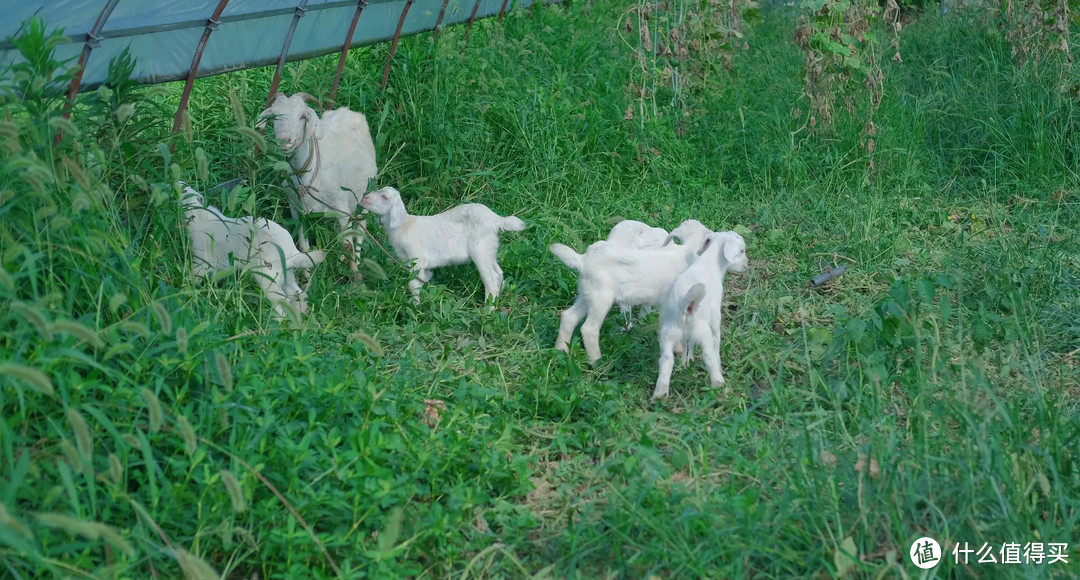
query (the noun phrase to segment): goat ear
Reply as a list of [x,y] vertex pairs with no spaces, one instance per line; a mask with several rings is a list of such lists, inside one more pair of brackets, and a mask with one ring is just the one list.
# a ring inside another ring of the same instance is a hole
[[305,122],[305,140],[313,138],[316,139],[321,139],[323,136],[323,130],[318,116],[313,109],[308,108],[302,113],[302,117]]
[[325,261],[325,251],[319,250],[308,252],[308,255],[311,260],[313,265],[319,264]]
[[661,247],[668,246],[673,240],[677,236],[673,233],[667,236],[665,240],[661,245]]
[[734,262],[738,255],[739,245],[736,241],[730,240],[724,244],[723,251],[724,257],[729,264]]
[[702,255],[711,244],[712,242],[712,238],[706,238],[704,242],[698,252],[698,255]]

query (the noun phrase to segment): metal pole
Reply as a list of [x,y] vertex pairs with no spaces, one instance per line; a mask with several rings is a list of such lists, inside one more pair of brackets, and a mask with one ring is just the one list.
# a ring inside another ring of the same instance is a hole
[[359,0],[345,41],[343,46],[329,95],[329,102],[332,106],[336,93],[345,63],[347,54],[350,48],[357,24],[365,6],[368,4],[367,0]]
[[277,89],[280,82],[281,74],[296,27],[300,18],[304,16],[308,0],[301,0],[299,5],[295,8],[293,20],[287,33],[274,75],[266,104],[266,108],[270,106],[277,92]]
[[205,47],[213,31],[217,29],[221,15],[230,0],[221,0],[213,13],[209,18],[194,54],[192,62],[182,94],[174,122],[173,132],[178,133],[181,127],[183,115],[188,105],[191,93]]
[[[120,0],[108,0],[99,15],[91,30],[87,35],[78,63],[78,69],[70,85],[63,114],[63,119],[70,119],[71,111],[82,81],[86,65],[93,48],[97,47],[101,40],[99,35],[106,22]],[[59,130],[54,139],[54,148],[63,140],[63,130]]]
[[436,22],[433,32],[433,39],[437,39],[439,32],[439,27],[443,19],[449,0],[444,0],[443,4]]
[[387,83],[392,60],[395,54],[403,24],[411,6],[415,0],[407,0],[403,8],[392,42],[385,67],[383,73],[380,86],[380,90],[384,90]]
[[476,16],[481,0],[476,0],[474,7],[470,16],[465,34],[464,41],[461,51],[463,55],[466,48],[470,32]]

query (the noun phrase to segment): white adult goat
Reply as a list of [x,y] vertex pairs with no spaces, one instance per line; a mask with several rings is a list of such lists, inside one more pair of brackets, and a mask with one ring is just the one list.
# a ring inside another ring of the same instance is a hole
[[472,261],[480,274],[485,288],[485,298],[497,298],[503,285],[503,273],[497,261],[500,231],[523,231],[527,225],[515,216],[501,217],[484,205],[474,203],[461,205],[434,216],[415,216],[407,213],[398,189],[385,187],[366,194],[361,203],[364,208],[379,216],[397,256],[403,260],[415,260],[413,268],[416,277],[407,284],[415,304],[419,304],[419,289],[432,278],[432,268],[461,264]]
[[283,318],[286,313],[279,301],[286,301],[301,314],[307,312],[306,292],[298,284],[295,274],[296,269],[309,269],[325,260],[324,251],[301,252],[297,249],[290,234],[279,224],[265,219],[248,216],[237,218],[226,217],[217,207],[204,205],[203,195],[181,181],[182,197],[193,256],[193,272],[198,279],[205,279],[215,272],[238,268],[252,271],[262,292],[273,301],[278,318]]
[[590,363],[595,363],[601,356],[599,345],[599,329],[614,302],[623,306],[656,305],[673,280],[695,260],[699,246],[668,244],[662,247],[642,249],[625,247],[606,241],[600,241],[589,246],[585,254],[579,254],[567,246],[558,243],[550,245],[550,251],[568,266],[579,271],[578,296],[571,307],[563,311],[555,347],[568,353],[568,344],[577,325],[585,318],[581,330],[582,340]]
[[676,277],[665,294],[661,306],[661,326],[659,332],[660,355],[658,376],[652,398],[658,399],[668,395],[675,352],[680,351],[684,363],[693,358],[694,347],[701,345],[702,356],[714,387],[724,384],[720,358],[720,347],[724,277],[728,271],[742,272],[749,268],[745,242],[741,235],[732,231],[708,234],[698,258],[683,272]]
[[[295,93],[290,97],[278,92],[270,106],[259,117],[274,116],[274,134],[295,173],[290,177],[291,187],[285,187],[290,203],[290,211],[294,220],[299,220],[298,207],[305,213],[318,212],[335,213],[340,231],[347,231],[359,200],[367,190],[369,181],[377,176],[376,153],[367,121],[363,114],[342,107],[324,113],[321,119],[304,101],[316,99],[306,93]],[[358,272],[355,254],[363,240],[363,235],[347,235],[344,240],[352,272]],[[305,252],[310,248],[302,223],[298,235],[300,248]],[[366,231],[366,220],[359,220],[359,227]],[[265,119],[259,122],[260,129],[265,125]]]

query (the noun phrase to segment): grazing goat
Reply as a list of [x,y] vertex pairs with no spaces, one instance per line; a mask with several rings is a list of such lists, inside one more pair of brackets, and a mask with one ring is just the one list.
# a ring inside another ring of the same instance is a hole
[[706,237],[713,232],[696,219],[688,219],[675,228],[661,245],[668,245],[673,239],[677,239],[683,244],[695,247],[699,247],[703,244]]
[[599,330],[613,303],[627,306],[656,305],[672,281],[695,260],[699,248],[691,245],[668,245],[658,248],[641,249],[624,247],[603,240],[589,246],[585,254],[579,254],[567,246],[558,243],[550,245],[550,251],[568,266],[579,272],[578,295],[573,305],[562,313],[555,347],[568,353],[568,344],[577,325],[585,318],[581,329],[582,339],[590,363],[595,363],[601,356],[599,345]]
[[616,224],[609,233],[607,241],[618,245],[642,249],[662,246],[668,238],[669,233],[661,228],[656,228],[635,220],[623,220]]
[[433,216],[414,216],[407,213],[398,191],[390,186],[366,194],[361,203],[364,208],[379,216],[396,254],[403,260],[415,260],[413,267],[415,276],[408,284],[414,303],[418,305],[420,288],[431,279],[433,268],[461,264],[472,261],[478,270],[485,288],[485,298],[497,298],[503,284],[503,273],[497,261],[500,231],[523,231],[527,225],[516,216],[501,217],[482,204],[465,204]]
[[[278,92],[273,102],[259,117],[274,116],[274,132],[295,173],[290,176],[291,186],[285,187],[290,203],[290,211],[294,220],[299,220],[298,207],[305,213],[335,213],[340,231],[347,231],[360,197],[367,191],[369,181],[377,176],[376,154],[368,124],[364,115],[345,108],[325,112],[321,118],[304,101],[316,99],[305,93],[296,93],[290,97]],[[344,241],[350,260],[350,269],[359,277],[355,254],[363,240],[361,235],[347,235]],[[298,234],[300,249],[308,252],[309,244],[302,223]],[[366,231],[366,220],[360,220],[359,227]],[[259,122],[260,129],[266,121]]]
[[707,235],[699,257],[683,272],[676,277],[665,294],[661,306],[661,326],[659,332],[660,355],[659,372],[652,398],[657,399],[667,396],[674,362],[674,352],[680,351],[684,363],[693,358],[694,347],[700,345],[704,361],[714,387],[724,384],[720,358],[720,347],[724,277],[728,271],[743,272],[748,268],[745,241],[738,233],[729,231]]
[[265,295],[274,302],[277,316],[282,319],[286,313],[279,301],[286,301],[303,315],[307,310],[306,292],[298,285],[295,274],[296,269],[309,269],[326,259],[323,250],[304,253],[297,249],[290,234],[279,224],[265,219],[248,216],[237,218],[226,217],[217,207],[205,206],[202,195],[180,181],[183,191],[182,200],[191,242],[194,275],[200,279],[205,279],[215,272],[240,268],[254,272],[256,281]]

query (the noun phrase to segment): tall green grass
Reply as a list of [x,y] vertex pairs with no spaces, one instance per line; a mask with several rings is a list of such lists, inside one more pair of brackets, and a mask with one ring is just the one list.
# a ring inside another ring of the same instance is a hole
[[[624,5],[602,1],[513,12],[502,23],[478,22],[461,57],[461,28],[401,40],[387,91],[377,91],[386,45],[350,52],[337,103],[366,113],[375,137],[383,184],[399,187],[411,212],[423,215],[471,200],[526,220],[527,231],[503,236],[500,258],[509,285],[493,312],[484,307],[482,287],[470,266],[439,270],[417,309],[407,300],[407,273],[367,243],[364,283],[352,284],[331,220],[304,218],[331,259],[314,271],[308,318],[278,323],[252,281],[229,275],[199,286],[192,277],[175,179],[205,188],[241,175],[249,185],[207,199],[231,215],[256,214],[288,224],[280,153],[249,132],[264,102],[272,70],[245,71],[198,81],[184,132],[169,132],[180,86],[138,88],[124,82],[131,63],[115,62],[111,88],[82,96],[69,123],[58,119],[65,68],[44,58],[2,102],[0,180],[0,568],[7,577],[190,577],[829,577],[922,577],[906,557],[912,540],[931,535],[950,552],[954,543],[1076,542],[1080,285],[1078,258],[1077,104],[1059,91],[1053,63],[1016,69],[995,23],[978,12],[924,17],[903,30],[904,65],[888,64],[874,174],[858,148],[857,117],[825,139],[800,128],[801,55],[791,42],[792,14],[773,10],[751,29],[724,84],[685,82],[682,109],[660,107],[658,116],[624,121],[632,56],[615,31]],[[604,358],[590,369],[576,340],[569,357],[552,349],[559,311],[573,301],[576,277],[545,250],[556,239],[581,249],[623,217],[670,227],[689,217],[745,233],[753,265],[748,274],[730,277],[723,349],[728,387],[715,391],[697,366],[676,371],[670,400],[649,403],[657,359],[655,318],[625,334],[612,316],[602,331]],[[1073,563],[1036,566],[940,565],[931,577],[1071,577],[1077,573]],[[282,89],[324,95],[336,58],[288,65]],[[848,272],[822,290],[806,283],[825,267],[845,264]],[[41,31],[32,54],[48,55]],[[68,137],[53,148],[57,128]]]

